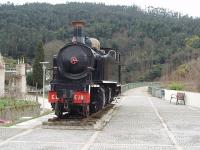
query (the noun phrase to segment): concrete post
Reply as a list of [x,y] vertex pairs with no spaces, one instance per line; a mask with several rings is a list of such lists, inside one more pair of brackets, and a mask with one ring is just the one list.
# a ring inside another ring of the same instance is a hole
[[17,93],[18,91],[20,95],[25,95],[27,91],[26,92],[27,87],[26,80],[26,65],[23,60],[22,63],[17,64],[16,67],[16,73],[17,77],[16,81]]
[[0,97],[4,97],[5,91],[5,64],[2,56],[0,53]]

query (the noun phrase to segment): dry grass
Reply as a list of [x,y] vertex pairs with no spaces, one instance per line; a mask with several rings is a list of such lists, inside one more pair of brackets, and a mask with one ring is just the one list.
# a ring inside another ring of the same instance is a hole
[[186,72],[185,70],[185,72],[181,70],[180,72],[180,68],[183,69],[180,66],[174,71],[169,75],[162,76],[161,81],[164,82],[164,86],[166,87],[168,85],[173,81],[181,82],[184,86],[185,87],[184,90],[198,92],[200,92],[200,56],[198,59],[194,60],[193,60],[187,64],[183,64],[188,67]]

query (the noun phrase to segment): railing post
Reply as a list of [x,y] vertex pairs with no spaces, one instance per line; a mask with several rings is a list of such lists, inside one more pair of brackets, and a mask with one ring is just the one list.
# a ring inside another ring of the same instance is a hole
[[38,83],[36,81],[36,102],[38,102],[38,89],[37,86],[38,88]]

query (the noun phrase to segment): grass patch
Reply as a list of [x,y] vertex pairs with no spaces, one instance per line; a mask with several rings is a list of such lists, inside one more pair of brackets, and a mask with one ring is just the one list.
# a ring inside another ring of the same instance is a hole
[[37,102],[24,100],[19,100],[8,98],[0,98],[0,109],[4,109],[8,107],[18,107],[30,105],[34,105],[39,104]]
[[180,83],[176,82],[173,82],[168,85],[168,86],[170,90],[183,90],[184,89],[184,85]]

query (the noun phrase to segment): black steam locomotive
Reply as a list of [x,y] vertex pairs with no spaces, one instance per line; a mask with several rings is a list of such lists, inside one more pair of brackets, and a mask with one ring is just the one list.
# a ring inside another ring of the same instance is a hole
[[82,36],[82,28],[85,22],[79,21],[72,22],[74,29],[74,35],[71,43],[69,43],[59,50],[58,54],[53,58],[53,79],[50,84],[51,84],[51,91],[49,91],[48,99],[52,106],[55,111],[55,113],[58,117],[62,117],[64,113],[67,115],[80,115],[86,117],[90,114],[98,111],[102,109],[113,101],[113,98],[117,96],[120,92],[121,87],[120,84],[120,54],[116,51],[109,48],[100,48],[100,44],[98,40],[93,38],[85,37]]

